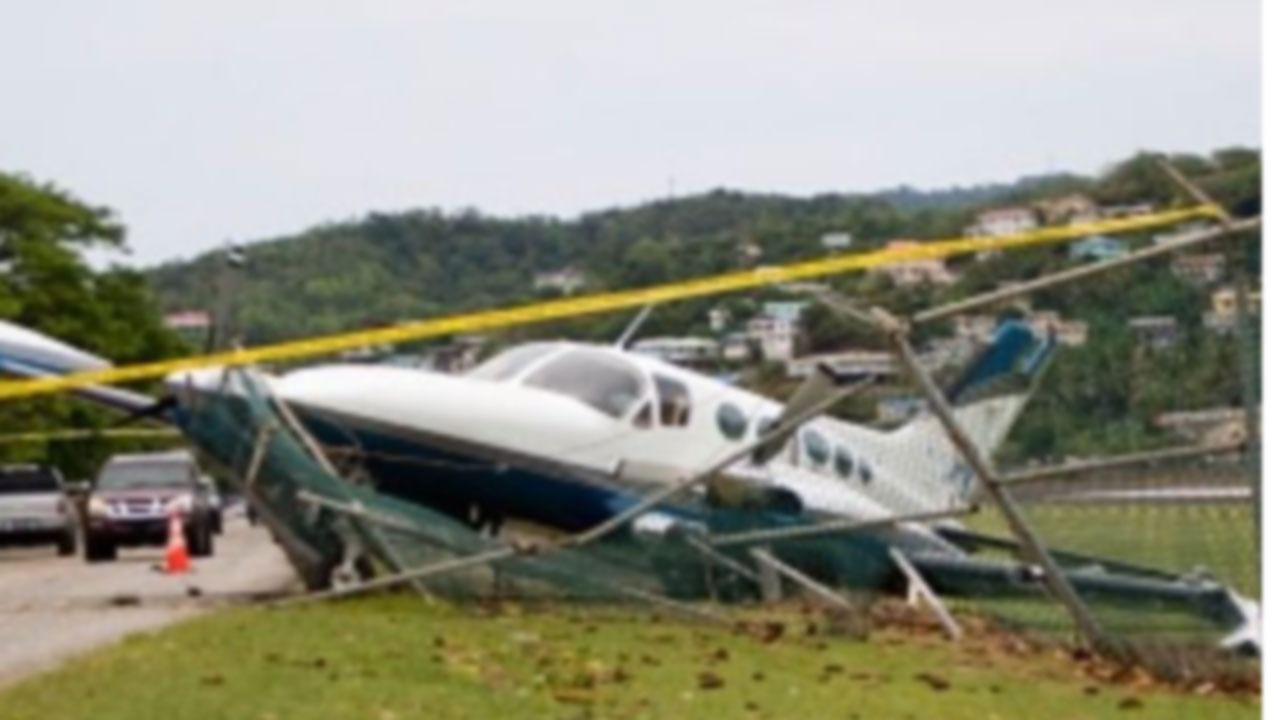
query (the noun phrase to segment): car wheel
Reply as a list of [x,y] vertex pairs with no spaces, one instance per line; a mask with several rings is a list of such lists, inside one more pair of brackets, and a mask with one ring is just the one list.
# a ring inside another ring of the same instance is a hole
[[87,562],[92,563],[115,561],[117,555],[117,549],[115,543],[107,539],[95,538],[92,536],[87,536],[85,540],[85,558]]
[[193,525],[188,537],[188,547],[193,557],[206,557],[212,554],[212,531],[209,523],[206,521]]
[[74,528],[68,528],[66,532],[59,538],[57,546],[58,556],[70,556],[75,554],[77,549],[77,536]]

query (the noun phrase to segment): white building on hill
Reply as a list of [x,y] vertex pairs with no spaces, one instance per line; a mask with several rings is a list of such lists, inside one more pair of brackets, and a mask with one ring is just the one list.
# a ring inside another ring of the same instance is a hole
[[655,337],[638,340],[631,346],[634,351],[652,356],[677,365],[696,365],[715,362],[719,357],[720,345],[716,340],[700,337]]

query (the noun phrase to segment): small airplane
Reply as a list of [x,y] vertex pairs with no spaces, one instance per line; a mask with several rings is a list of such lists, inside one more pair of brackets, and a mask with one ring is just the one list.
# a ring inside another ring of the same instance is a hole
[[[265,379],[272,393],[286,404],[323,446],[362,458],[362,470],[384,492],[493,527],[509,516],[571,533],[603,522],[652,490],[698,471],[722,454],[764,435],[788,409],[775,400],[623,347],[556,341],[519,345],[498,354],[462,376],[370,364],[320,365]],[[972,474],[952,449],[937,422],[927,415],[889,432],[818,416],[781,444],[727,467],[723,475],[761,490],[759,499],[776,510],[825,518],[872,519],[952,509],[968,504],[976,490]],[[108,362],[40,334],[0,321],[0,371],[30,377],[109,367]],[[1025,363],[1014,365],[1037,340],[1027,328],[1010,324],[949,393],[959,399],[1007,375],[1031,376],[1049,353],[1042,343]],[[958,405],[958,416],[986,454],[994,450],[1009,432],[1028,396],[1026,392],[1010,391]],[[164,380],[174,400],[170,419],[181,425],[181,399],[226,389],[221,368],[177,373]],[[89,399],[133,414],[155,410],[154,397],[97,385],[77,392]],[[919,540],[942,550],[951,544],[926,531]]]
[[[527,343],[506,349],[462,376],[371,364],[320,365],[258,378],[331,456],[354,462],[376,491],[447,514],[483,532],[498,532],[507,519],[573,534],[592,528],[744,448],[751,448],[691,496],[675,497],[640,514],[629,525],[638,535],[704,528],[715,507],[746,507],[784,527],[799,522],[895,520],[845,546],[840,552],[873,554],[881,570],[871,582],[886,586],[900,581],[886,560],[891,548],[909,559],[939,592],[961,594],[995,586],[1021,592],[1037,587],[1035,567],[977,557],[977,549],[1010,549],[1007,541],[967,530],[956,519],[911,520],[970,508],[979,489],[972,471],[931,413],[922,413],[893,430],[882,430],[816,414],[779,439],[761,442],[779,424],[809,410],[844,379],[821,367],[786,404],[624,347],[557,341]],[[1039,337],[1023,323],[1006,322],[946,391],[957,418],[983,455],[990,457],[1013,428],[1054,348],[1053,339]],[[1098,558],[1060,553],[1072,566],[1071,583],[1090,597],[1182,602],[1228,626],[1236,645],[1259,640],[1241,629],[1256,615],[1253,604],[1221,585]],[[163,399],[108,387],[81,388],[79,395],[131,414],[165,419],[182,428],[197,398],[228,391],[223,368],[173,373]],[[0,372],[37,377],[107,367],[107,361],[33,331],[0,321]]]

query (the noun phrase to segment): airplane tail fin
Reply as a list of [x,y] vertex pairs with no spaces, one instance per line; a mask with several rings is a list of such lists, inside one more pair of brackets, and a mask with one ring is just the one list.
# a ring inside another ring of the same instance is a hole
[[[975,357],[945,392],[958,422],[984,456],[989,459],[1005,440],[1031,397],[1055,346],[1054,337],[1040,338],[1022,321],[1006,321],[998,327],[989,345]],[[968,497],[974,488],[972,471],[960,457],[938,419],[932,413],[924,412],[890,434],[894,442],[902,449],[919,448],[904,454],[914,466],[907,471],[950,482],[961,497]]]

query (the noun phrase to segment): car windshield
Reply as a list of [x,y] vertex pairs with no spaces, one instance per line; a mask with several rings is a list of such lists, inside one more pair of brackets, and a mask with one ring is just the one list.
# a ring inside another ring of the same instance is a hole
[[57,479],[50,470],[43,468],[0,468],[0,494],[13,494],[55,492],[59,491]]
[[102,472],[97,484],[99,488],[112,489],[183,487],[191,484],[193,475],[188,464],[180,462],[147,462],[143,463],[124,462],[109,464]]
[[525,382],[527,386],[543,389],[572,397],[614,418],[620,418],[632,408],[643,394],[643,377],[625,361],[604,353],[585,350],[573,350],[552,360],[532,373]]
[[534,362],[554,350],[556,346],[550,343],[534,343],[519,346],[506,350],[494,356],[470,371],[469,376],[475,378],[498,381],[509,379],[528,367]]

